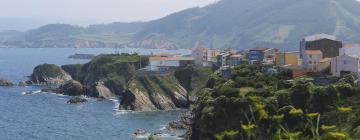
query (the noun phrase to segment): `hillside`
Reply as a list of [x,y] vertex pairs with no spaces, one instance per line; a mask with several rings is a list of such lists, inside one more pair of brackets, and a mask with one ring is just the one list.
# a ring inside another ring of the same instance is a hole
[[0,32],[0,45],[11,47],[80,47],[118,47],[125,43],[130,42],[133,35],[142,27],[143,23],[138,22],[136,23],[115,23],[107,24],[91,25],[88,27],[84,27],[76,26],[65,24],[51,24],[39,27],[39,28],[31,30],[25,32],[11,31],[6,31]]
[[297,50],[299,42],[304,36],[319,33],[333,34],[345,42],[354,43],[360,43],[360,2],[353,0],[246,0],[221,0],[216,3],[200,8],[192,8],[175,13],[157,20],[147,22],[119,23],[92,25],[88,27],[80,27],[63,24],[54,24],[46,25],[36,29],[25,32],[20,32],[8,31],[0,32],[0,45],[14,47],[120,47],[159,48],[165,49],[192,48],[198,43],[202,43],[210,48],[238,48],[236,49],[259,47],[269,47],[286,48],[286,50]]
[[[177,47],[184,48],[188,48],[193,47],[196,42],[201,42],[211,47],[217,48],[226,47],[239,48],[258,47],[284,47],[294,49],[298,46],[298,42],[304,36],[316,33],[323,33],[332,34],[347,42],[360,42],[359,36],[360,34],[360,3],[355,0],[260,0],[222,0],[217,3],[201,8],[194,8],[185,10],[151,22],[145,25],[140,32],[136,34],[135,39],[142,41],[142,39],[151,40],[149,37],[158,42],[174,43]],[[152,43],[159,46],[151,46],[154,47],[161,47],[161,44]]]
[[230,79],[223,79],[219,73],[213,74],[208,82],[207,87],[197,94],[198,99],[194,106],[193,112],[194,116],[189,130],[187,139],[196,140],[241,140],[245,139],[250,140],[263,140],[265,139],[278,140],[347,140],[358,139],[360,135],[359,131],[360,127],[359,118],[360,112],[359,108],[360,88],[354,84],[356,78],[350,74],[340,79],[329,76],[329,83],[320,83],[316,82],[310,78],[302,78],[291,80],[291,72],[287,70],[282,70],[277,74],[268,74],[263,71],[261,66],[249,65],[244,65],[231,70],[233,74]]

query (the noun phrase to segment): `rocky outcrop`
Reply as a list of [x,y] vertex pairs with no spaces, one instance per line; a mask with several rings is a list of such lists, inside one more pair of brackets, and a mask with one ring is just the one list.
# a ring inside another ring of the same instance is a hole
[[65,65],[61,67],[47,64],[41,65],[36,67],[31,77],[31,82],[38,83],[44,83],[48,84],[59,83],[57,84],[62,85],[55,89],[47,89],[43,91],[53,92],[73,96],[83,95],[98,98],[104,99],[119,100],[120,104],[119,109],[123,110],[142,111],[165,110],[180,108],[185,108],[189,106],[188,94],[193,87],[200,87],[204,80],[200,78],[197,79],[193,77],[207,77],[207,75],[193,76],[186,76],[190,78],[197,83],[189,83],[189,89],[184,88],[185,82],[180,82],[185,79],[180,79],[173,74],[158,76],[160,75],[137,75],[136,70],[144,66],[148,63],[147,59],[137,55],[121,54],[123,55],[101,55],[96,57],[88,63],[81,65]]
[[73,97],[75,98],[72,98],[68,101],[66,102],[69,104],[77,104],[87,102],[87,100],[83,98],[77,97]]
[[0,86],[14,86],[14,85],[11,81],[7,80],[1,80],[0,78]]
[[169,130],[174,130],[185,129],[189,129],[191,125],[193,117],[194,117],[192,112],[190,108],[181,118],[180,120],[171,122],[165,127]]
[[30,77],[30,81],[28,83],[40,84],[53,85],[60,85],[65,83],[68,81],[72,80],[72,77],[60,67],[52,64],[42,64],[44,65],[40,65],[34,68],[33,73]]
[[66,95],[73,96],[77,96],[84,95],[85,92],[84,91],[83,85],[79,82],[74,80],[71,80],[62,85],[58,88],[57,93],[60,93]]
[[134,134],[136,136],[142,136],[146,134],[148,132],[144,129],[139,129],[135,131]]
[[[132,82],[129,87],[129,91],[123,94],[121,98],[120,105],[119,109],[130,110],[141,111],[162,110],[166,110],[178,108],[183,108],[187,107],[187,101],[186,94],[187,96],[187,91],[175,81],[173,81],[170,83],[164,83],[170,81],[162,81],[169,77],[143,77],[145,78],[138,79]],[[144,81],[146,83],[140,83]]]

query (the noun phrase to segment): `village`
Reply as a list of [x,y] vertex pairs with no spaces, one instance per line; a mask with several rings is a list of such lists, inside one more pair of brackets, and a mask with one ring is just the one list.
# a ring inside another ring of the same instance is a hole
[[322,74],[326,74],[340,77],[346,74],[350,74],[351,73],[359,76],[360,72],[360,45],[356,44],[346,44],[339,40],[335,36],[324,34],[314,34],[303,38],[298,45],[299,51],[291,51],[287,52],[274,48],[256,48],[240,50],[211,50],[202,45],[197,45],[192,51],[192,55],[162,54],[154,54],[149,57],[149,65],[143,70],[152,72],[163,73],[169,72],[179,67],[183,67],[189,65],[208,67],[215,67],[220,69],[226,72],[229,68],[239,66],[245,64],[252,64],[273,66],[268,69],[267,72],[272,73],[277,73],[277,68],[282,68],[291,69],[293,78],[301,77],[307,75]]

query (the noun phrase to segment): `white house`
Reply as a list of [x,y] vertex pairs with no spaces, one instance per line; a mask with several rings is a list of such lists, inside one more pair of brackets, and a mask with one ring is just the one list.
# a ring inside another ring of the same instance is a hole
[[153,57],[149,57],[149,66],[146,68],[150,71],[166,71],[170,69],[182,66],[187,66],[185,65],[193,64],[194,62],[194,58],[192,57],[172,56],[174,57],[155,56],[151,56]]
[[355,46],[341,48],[340,51],[340,56],[333,58],[331,62],[331,71],[333,75],[337,76],[341,76],[344,74],[350,73],[354,73],[358,75],[359,77],[360,67],[360,46],[355,45]]

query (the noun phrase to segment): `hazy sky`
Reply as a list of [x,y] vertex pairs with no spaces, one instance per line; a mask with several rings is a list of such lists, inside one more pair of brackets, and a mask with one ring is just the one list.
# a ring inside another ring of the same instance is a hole
[[180,10],[192,7],[203,6],[213,2],[216,0],[0,0],[0,17],[30,18],[45,18],[87,21],[107,22],[120,21],[144,21],[159,18]]

